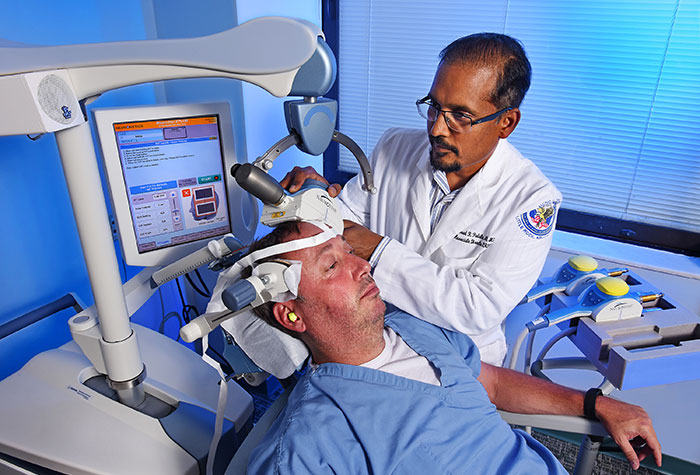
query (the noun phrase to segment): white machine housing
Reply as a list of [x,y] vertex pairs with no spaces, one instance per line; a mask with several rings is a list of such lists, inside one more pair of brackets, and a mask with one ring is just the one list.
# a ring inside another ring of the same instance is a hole
[[331,226],[337,233],[342,233],[343,227],[343,222],[342,215],[335,201],[330,198],[326,190],[317,188],[311,188],[299,192],[292,196],[287,196],[282,204],[278,206],[274,206],[267,204],[264,205],[260,222],[268,226],[273,227],[283,222],[293,220],[316,220],[325,222]]
[[[41,468],[78,475],[129,473],[168,474],[179,473],[196,475],[203,472],[192,452],[207,450],[212,432],[202,432],[202,427],[190,426],[194,447],[182,447],[166,434],[167,424],[106,397],[84,384],[100,374],[73,341],[59,348],[40,353],[17,372],[0,382],[0,417],[2,421],[0,433],[0,451],[22,461],[31,461],[32,472],[15,470],[9,462],[0,457],[0,473],[30,473]],[[149,374],[144,384],[146,392],[179,409],[163,419],[179,417],[177,413],[187,405],[213,413],[217,404],[217,384],[220,379],[216,371],[184,346],[144,327],[133,325],[142,349],[141,353]],[[253,408],[250,397],[234,382],[230,382],[225,417],[234,427],[235,433],[243,437],[248,432]]]
[[[122,286],[91,132],[82,106],[106,91],[130,85],[170,79],[217,77],[242,80],[259,86],[279,98],[291,94],[322,96],[333,81],[317,82],[315,54],[323,45],[321,28],[307,21],[265,16],[213,35],[194,38],[54,46],[37,46],[0,41],[0,136],[54,132],[96,305],[73,317],[72,332],[86,349],[82,354],[73,341],[63,348],[39,354],[19,371],[0,382],[0,472],[24,474],[52,470],[74,474],[143,473],[186,474],[203,473],[214,429],[193,419],[190,414],[212,414],[219,391],[219,376],[195,353],[163,335],[131,325],[129,318],[155,290],[150,285],[153,269],[146,269]],[[230,384],[223,440],[245,428],[252,409],[252,398],[236,384]],[[136,409],[153,398],[175,409],[165,417],[152,417]],[[85,385],[90,376],[96,376],[117,394],[114,399]],[[191,422],[178,429],[166,422],[172,415]],[[320,69],[335,69],[332,57]],[[224,453],[230,458],[232,449]]]

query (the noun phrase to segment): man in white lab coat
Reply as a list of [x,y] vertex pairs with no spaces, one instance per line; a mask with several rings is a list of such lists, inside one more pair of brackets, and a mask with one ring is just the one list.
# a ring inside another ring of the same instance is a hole
[[[455,40],[440,53],[441,60],[428,95],[416,102],[419,112],[427,121],[427,130],[390,129],[381,137],[370,158],[378,194],[371,195],[361,189],[359,176],[350,180],[340,194],[346,225],[344,236],[358,255],[369,260],[384,300],[405,311],[442,327],[467,334],[475,341],[485,362],[497,365],[503,364],[506,352],[502,321],[535,282],[542,268],[550,246],[561,194],[533,163],[522,156],[507,140],[520,120],[519,106],[530,85],[531,67],[519,41],[502,34],[482,33]],[[295,192],[306,177],[317,177],[312,168],[294,169],[281,183]],[[328,188],[332,195],[340,189],[337,184]]]

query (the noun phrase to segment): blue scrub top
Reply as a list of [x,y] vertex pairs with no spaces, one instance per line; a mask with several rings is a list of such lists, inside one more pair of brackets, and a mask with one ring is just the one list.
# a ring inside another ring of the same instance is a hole
[[385,321],[413,350],[427,358],[439,371],[442,386],[435,386],[364,367],[331,363],[309,370],[300,380],[291,394],[286,408],[251,456],[248,473],[300,474],[304,473],[363,474],[380,474],[519,473],[568,473],[545,447],[522,431],[514,430],[500,417],[482,385],[476,380],[481,366],[478,349],[468,336],[445,330],[401,312],[394,312]]

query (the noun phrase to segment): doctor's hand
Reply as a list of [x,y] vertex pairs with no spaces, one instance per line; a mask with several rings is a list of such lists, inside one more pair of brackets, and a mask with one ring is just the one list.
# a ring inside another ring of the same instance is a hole
[[348,244],[354,249],[354,254],[366,260],[368,260],[383,237],[371,231],[367,228],[361,225],[348,220],[344,220],[344,230],[343,235]]
[[[306,179],[313,179],[328,184],[328,181],[322,176],[316,172],[314,168],[309,166],[303,168],[296,166],[280,181],[281,186],[286,189],[291,193],[294,193],[299,190]],[[328,186],[327,190],[330,197],[336,197],[341,191],[341,185],[337,184],[333,184]]]
[[625,455],[634,470],[638,469],[639,463],[652,453],[657,466],[661,467],[662,457],[661,448],[650,419],[645,410],[638,406],[629,404],[606,397],[598,397],[596,401],[596,413],[601,422]]

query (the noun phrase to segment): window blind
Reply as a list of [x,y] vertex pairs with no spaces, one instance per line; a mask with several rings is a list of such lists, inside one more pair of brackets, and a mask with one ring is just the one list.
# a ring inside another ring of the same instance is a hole
[[[340,128],[369,153],[385,129],[396,126],[426,128],[425,121],[418,116],[413,102],[428,93],[438,61],[438,52],[455,38],[477,32],[492,31],[510,35],[522,41],[533,67],[532,86],[522,105],[522,120],[509,140],[527,157],[534,161],[562,192],[564,208],[610,217],[700,232],[700,118],[700,0],[665,0],[643,2],[623,0],[562,1],[522,0],[482,2],[460,1],[353,0],[339,2],[339,72]],[[357,171],[354,157],[341,148],[338,167],[344,171]]]

